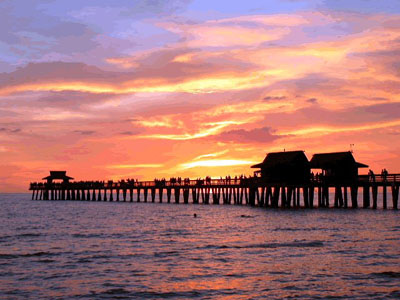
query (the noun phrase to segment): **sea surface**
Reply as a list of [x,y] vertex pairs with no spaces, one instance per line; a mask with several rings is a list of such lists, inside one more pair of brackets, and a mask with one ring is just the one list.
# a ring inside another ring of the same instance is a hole
[[30,201],[30,194],[0,194],[0,299],[393,299],[400,298],[400,212],[392,210],[350,209],[269,209],[230,205],[177,204],[67,201]]

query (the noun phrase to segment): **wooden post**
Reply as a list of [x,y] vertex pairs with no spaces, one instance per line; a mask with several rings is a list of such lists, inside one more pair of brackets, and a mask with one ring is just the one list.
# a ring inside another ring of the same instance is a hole
[[183,190],[184,204],[188,204],[189,202],[189,190],[190,192],[189,188],[184,188]]
[[212,188],[212,192],[213,204],[220,204],[218,203],[217,194],[217,190],[216,188]]
[[112,202],[113,200],[113,190],[111,187],[110,192],[110,196],[109,201]]
[[271,205],[272,207],[272,187],[270,186],[269,185],[266,189],[265,206],[268,207]]
[[123,201],[126,202],[127,189],[125,188],[123,188]]
[[318,207],[323,207],[322,196],[322,188],[319,184],[318,189]]
[[372,189],[373,205],[373,209],[377,209],[377,198],[378,186],[375,184],[372,185]]
[[384,182],[383,189],[383,209],[387,209],[387,188]]
[[310,186],[309,189],[309,202],[310,208],[313,208],[314,206],[314,186]]
[[242,188],[244,187],[240,188],[240,197],[239,204],[242,205],[243,204],[243,200],[244,188]]
[[367,208],[370,207],[370,197],[369,188],[369,184],[365,184],[363,187],[363,208]]
[[[144,202],[147,203],[148,195],[148,189],[146,186],[143,190],[144,198]],[[137,190],[138,196],[138,202],[140,202],[140,196],[139,198],[140,194],[140,189]]]
[[208,204],[209,204],[210,192],[210,188],[205,188],[205,202],[203,203]]
[[347,186],[345,186],[343,187],[344,197],[344,208],[348,208],[348,199]]
[[196,188],[192,188],[192,198],[193,204],[198,204],[197,193]]
[[222,189],[222,192],[223,204],[227,204],[227,190],[224,186]]
[[257,203],[257,205],[261,207],[264,205],[260,203],[260,197],[259,188],[257,187],[255,188]]
[[169,187],[167,187],[167,202],[170,203],[171,201],[171,192],[173,190]]
[[96,195],[95,188],[93,188],[93,189],[92,193],[93,191],[92,197],[92,201],[96,201]]
[[159,203],[162,203],[163,192],[163,188],[161,188],[163,187],[159,188]]
[[294,187],[292,188],[293,198],[293,207],[296,207],[297,205],[297,201],[296,199],[297,195],[296,191],[296,187]]
[[273,207],[277,208],[279,204],[279,203],[280,189],[277,185],[275,188],[274,186],[273,197]]
[[352,204],[352,208],[357,208],[358,206],[358,200],[357,202],[358,194],[358,186],[356,185],[354,185],[350,187],[351,197]]
[[261,187],[261,192],[259,205],[260,207],[264,207],[265,205],[265,192],[266,188],[265,187]]
[[286,201],[287,203],[286,198],[286,190],[285,186],[281,186],[281,207],[283,208],[287,206]]
[[179,187],[175,187],[174,189],[175,203],[178,204],[179,204],[180,193],[180,189]]
[[98,196],[97,200],[100,201],[102,201],[101,193],[101,189],[98,189]]
[[338,202],[339,196],[338,197],[339,191],[339,187],[337,186],[335,186],[335,192],[334,203],[334,207],[337,208],[339,207],[339,200]]
[[108,189],[104,188],[104,201],[107,201],[107,190]]
[[323,197],[322,202],[324,203],[324,207],[328,207],[330,206],[329,199],[329,186],[323,186],[322,191],[322,199]]
[[116,190],[116,201],[119,202],[120,196],[120,190],[118,187]]
[[297,207],[300,207],[300,187],[297,187]]
[[392,195],[393,209],[397,210],[398,209],[398,205],[399,189],[399,185],[396,185],[394,182],[391,187],[392,189]]
[[[79,200],[77,201],[81,200],[80,195],[80,191],[78,188],[76,191],[76,200]],[[53,198],[53,194],[51,197]]]
[[237,188],[233,188],[233,192],[234,204],[237,204]]
[[309,208],[309,193],[308,195],[309,190],[308,186],[303,186],[303,197],[304,207]]
[[133,202],[133,188],[131,188],[129,189],[130,193],[130,202]]
[[248,204],[249,202],[250,206],[255,206],[256,190],[256,188],[252,188],[254,187],[248,189],[249,196],[248,199]]

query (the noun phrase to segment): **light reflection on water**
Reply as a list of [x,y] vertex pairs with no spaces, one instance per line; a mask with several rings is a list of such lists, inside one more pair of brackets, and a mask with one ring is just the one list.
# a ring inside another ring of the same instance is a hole
[[104,203],[61,201],[29,201],[30,195],[4,195],[0,196],[0,298],[11,299],[109,299],[118,298],[133,299],[154,298],[188,299],[270,299],[293,298],[297,299],[346,298],[370,299],[400,297],[400,234],[399,212],[389,210],[313,209],[269,210],[244,206],[140,203]]

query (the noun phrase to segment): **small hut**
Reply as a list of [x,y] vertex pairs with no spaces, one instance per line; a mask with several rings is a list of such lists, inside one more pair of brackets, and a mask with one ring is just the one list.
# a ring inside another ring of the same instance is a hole
[[310,167],[309,162],[306,156],[303,151],[290,151],[286,152],[282,152],[268,153],[263,162],[255,165],[251,166],[251,168],[261,168],[257,171],[255,173],[260,175],[266,182],[271,183],[284,183],[295,184],[308,183],[310,176]]
[[63,183],[68,183],[69,181],[75,179],[66,175],[66,171],[50,171],[50,175],[41,179],[46,180],[47,180],[47,183],[53,183],[53,180],[62,180]]
[[315,153],[310,162],[310,164],[312,169],[322,169],[322,180],[327,183],[352,183],[358,181],[358,168],[368,168],[368,165],[356,162],[351,152],[347,152],[325,153],[316,154]]

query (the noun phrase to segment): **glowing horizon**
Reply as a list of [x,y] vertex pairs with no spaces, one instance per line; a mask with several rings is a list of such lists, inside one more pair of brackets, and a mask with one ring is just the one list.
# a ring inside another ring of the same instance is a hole
[[373,1],[275,0],[235,2],[199,0],[157,1],[100,0],[93,2],[32,1],[29,10],[23,0],[7,0],[0,3],[2,20],[8,24],[0,34],[0,192],[25,192],[29,182],[41,179],[51,169],[67,170],[76,180],[100,180],[132,177],[141,180],[176,176],[196,178],[208,176],[215,177],[254,173],[250,166],[263,160],[266,153],[287,150],[305,150],[309,160],[314,153],[354,150],[355,160],[368,164],[377,174],[383,168],[400,173],[400,77],[398,59],[400,51],[400,5],[394,0],[375,5]]

